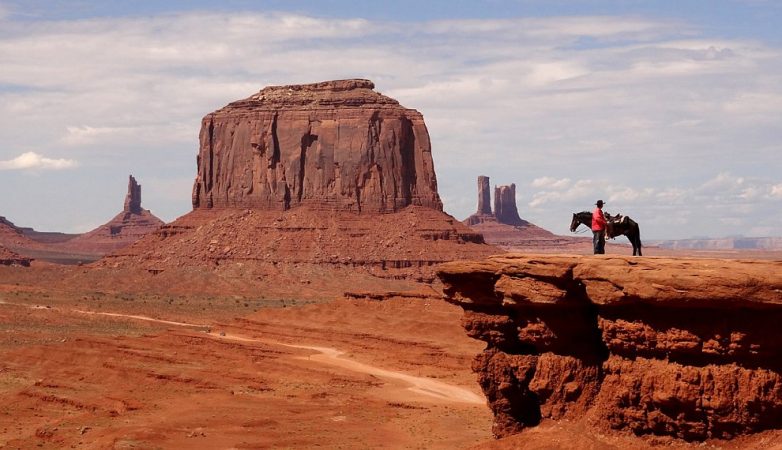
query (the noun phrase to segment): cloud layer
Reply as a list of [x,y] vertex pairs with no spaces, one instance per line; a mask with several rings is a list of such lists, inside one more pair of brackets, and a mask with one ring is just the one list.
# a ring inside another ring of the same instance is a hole
[[[476,200],[475,177],[488,174],[496,184],[518,184],[521,216],[556,232],[565,232],[570,212],[587,208],[599,197],[644,218],[648,235],[663,238],[769,230],[782,219],[778,213],[782,194],[782,143],[778,124],[782,122],[782,50],[751,38],[727,37],[682,21],[629,16],[521,18],[395,23],[359,19],[326,19],[286,13],[220,13],[194,12],[150,17],[18,22],[0,15],[0,125],[5,143],[0,158],[9,164],[24,148],[52,156],[50,161],[81,161],[79,179],[94,173],[133,173],[163,187],[167,178],[182,180],[194,175],[199,118],[233,100],[247,97],[266,85],[356,77],[373,78],[379,90],[424,113],[431,135],[440,189],[447,211],[461,219],[473,212]],[[179,202],[168,192],[145,192],[145,205],[168,220],[188,210],[190,193],[182,186]],[[3,213],[24,224],[25,204],[46,208],[44,195],[13,205]],[[715,211],[732,211],[745,208],[738,222],[714,220]],[[63,189],[88,189],[76,180]],[[665,217],[681,225],[667,225]]]
[[34,152],[26,152],[12,159],[4,161],[0,160],[0,170],[56,170],[73,168],[77,166],[77,161],[66,159],[53,159],[45,157]]

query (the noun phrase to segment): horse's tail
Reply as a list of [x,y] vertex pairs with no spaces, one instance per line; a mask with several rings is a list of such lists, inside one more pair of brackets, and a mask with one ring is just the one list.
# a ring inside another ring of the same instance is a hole
[[640,253],[642,246],[642,244],[640,236],[640,228],[636,221],[631,221],[634,223],[632,223],[634,230],[635,237],[637,244],[637,246]]

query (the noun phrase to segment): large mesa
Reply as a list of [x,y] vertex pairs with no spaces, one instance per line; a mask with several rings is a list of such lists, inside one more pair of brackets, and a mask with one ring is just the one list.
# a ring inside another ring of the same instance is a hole
[[197,161],[198,167],[192,198],[194,208],[250,208],[282,211],[302,205],[357,212],[393,212],[414,204],[442,211],[442,203],[438,195],[428,132],[420,112],[402,107],[396,100],[374,91],[374,84],[370,80],[350,79],[309,84],[267,87],[246,99],[234,102],[204,117],[200,134],[200,147]]
[[444,212],[438,195],[429,137],[422,115],[375,91],[372,81],[356,79],[298,85],[270,87],[207,115],[203,118],[193,195],[194,210],[132,246],[111,256],[105,264],[134,266],[158,274],[195,266],[268,279],[292,268],[306,272],[336,269],[347,273],[368,272],[373,278],[432,280],[434,267],[441,262],[496,254],[499,249],[485,244],[482,237]]

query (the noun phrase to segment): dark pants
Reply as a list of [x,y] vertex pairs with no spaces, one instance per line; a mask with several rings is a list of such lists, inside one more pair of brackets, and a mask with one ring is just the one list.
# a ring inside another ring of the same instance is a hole
[[594,254],[605,254],[605,229],[600,231],[593,231],[593,242]]

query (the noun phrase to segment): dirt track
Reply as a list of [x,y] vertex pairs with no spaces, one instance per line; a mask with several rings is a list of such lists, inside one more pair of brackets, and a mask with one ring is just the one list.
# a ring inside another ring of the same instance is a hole
[[[0,308],[2,329],[0,379],[0,442],[11,448],[47,447],[124,448],[134,447],[198,448],[333,447],[362,448],[464,448],[490,438],[490,415],[468,366],[477,344],[460,334],[457,311],[445,304],[400,299],[385,302],[345,301],[292,309],[266,310],[238,320],[195,323],[163,311],[159,319],[132,311],[114,312],[104,303],[101,311],[91,311],[57,300],[58,304],[8,302]],[[412,329],[422,330],[420,337],[412,339]],[[118,309],[127,309],[127,303],[117,302]],[[340,321],[350,316],[350,328]]]

